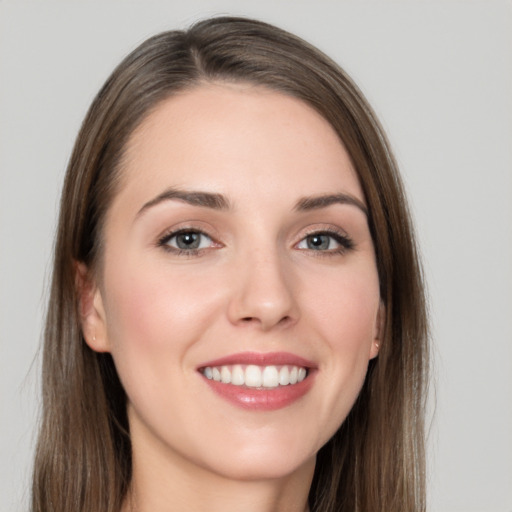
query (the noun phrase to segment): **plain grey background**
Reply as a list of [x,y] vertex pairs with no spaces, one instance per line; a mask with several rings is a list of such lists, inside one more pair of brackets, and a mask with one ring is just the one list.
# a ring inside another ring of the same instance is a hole
[[512,3],[504,1],[284,1],[112,1],[0,1],[0,497],[8,512],[26,510],[38,399],[38,352],[60,186],[73,141],[90,101],[119,60],[145,38],[165,29],[186,27],[195,20],[214,14],[248,15],[272,22],[304,37],[333,57],[354,77],[375,108],[390,136],[409,192],[424,258],[431,303],[435,359],[436,409],[429,437],[430,512],[512,512]]

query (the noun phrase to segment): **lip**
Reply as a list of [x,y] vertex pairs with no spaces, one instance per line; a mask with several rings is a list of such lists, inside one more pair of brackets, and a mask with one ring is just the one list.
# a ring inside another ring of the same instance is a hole
[[[271,411],[280,409],[291,405],[302,398],[310,390],[314,383],[317,366],[311,361],[290,353],[284,352],[263,353],[245,352],[213,360],[201,364],[197,369],[199,374],[207,385],[219,396],[238,407],[249,410],[258,411]],[[302,381],[293,385],[281,386],[272,389],[252,388],[227,384],[208,379],[200,372],[201,368],[234,364],[266,366],[275,365],[290,365],[303,367],[308,370],[308,376]]]
[[197,367],[198,370],[202,368],[208,367],[239,364],[244,365],[255,365],[259,366],[282,365],[300,366],[308,369],[316,369],[316,364],[311,361],[304,358],[288,352],[276,352],[266,353],[245,352],[234,354],[224,357],[203,363]]

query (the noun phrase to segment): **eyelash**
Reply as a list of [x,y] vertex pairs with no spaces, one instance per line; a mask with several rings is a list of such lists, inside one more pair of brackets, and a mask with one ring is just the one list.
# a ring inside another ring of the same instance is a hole
[[321,250],[307,249],[300,249],[303,250],[307,250],[312,253],[317,257],[327,257],[345,254],[347,252],[354,249],[355,245],[352,239],[345,233],[331,228],[332,229],[314,230],[309,232],[300,240],[299,244],[305,242],[309,237],[320,236],[327,236],[334,240],[334,241],[340,246],[334,249]]
[[[344,254],[348,251],[353,250],[355,246],[354,242],[346,233],[331,229],[326,229],[322,230],[313,230],[305,235],[294,247],[305,241],[310,237],[328,236],[340,246],[334,249],[321,250],[307,249],[298,249],[301,250],[306,250],[318,257],[326,257]],[[210,249],[208,248],[186,249],[181,249],[168,245],[170,240],[182,234],[194,234],[206,237],[219,247],[222,245],[215,241],[216,240],[200,229],[194,228],[182,228],[165,233],[158,241],[157,246],[168,252],[178,256],[193,257],[198,255],[203,251]]]
[[209,235],[200,229],[194,228],[188,228],[186,227],[168,232],[158,239],[157,246],[170,253],[180,256],[191,257],[199,255],[206,248],[190,249],[181,249],[168,245],[169,241],[178,236],[184,234],[195,234],[209,238],[214,244],[216,244],[215,240]]

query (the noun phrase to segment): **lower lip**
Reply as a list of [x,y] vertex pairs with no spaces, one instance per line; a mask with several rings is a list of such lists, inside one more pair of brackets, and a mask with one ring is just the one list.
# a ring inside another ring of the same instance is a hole
[[268,411],[277,410],[289,406],[303,397],[310,389],[313,383],[313,377],[311,370],[309,375],[300,383],[268,389],[258,388],[250,388],[243,386],[238,386],[224,383],[208,379],[203,377],[205,381],[213,391],[228,401],[239,407],[251,410]]

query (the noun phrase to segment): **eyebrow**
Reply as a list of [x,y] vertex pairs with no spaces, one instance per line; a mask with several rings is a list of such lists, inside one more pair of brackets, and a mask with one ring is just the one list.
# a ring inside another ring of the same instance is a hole
[[368,210],[365,204],[359,199],[349,194],[343,193],[338,193],[336,194],[331,194],[308,197],[301,198],[297,203],[295,207],[296,211],[308,211],[325,208],[334,204],[345,204],[354,206],[360,209],[368,218]]
[[172,200],[178,200],[194,206],[198,206],[218,210],[227,210],[231,207],[229,201],[221,194],[198,191],[183,190],[175,188],[169,188],[151,200],[144,204],[137,214],[138,217],[151,208],[165,201]]
[[[171,187],[144,204],[135,217],[140,216],[149,209],[163,202],[170,200],[178,200],[194,206],[204,207],[216,210],[229,210],[231,207],[229,200],[222,194],[199,191],[184,190]],[[368,212],[367,208],[363,202],[357,198],[349,194],[343,193],[336,194],[329,194],[303,197],[297,202],[294,209],[297,211],[302,212],[320,209],[328,207],[334,204],[346,204],[354,206],[361,210],[368,217]]]

